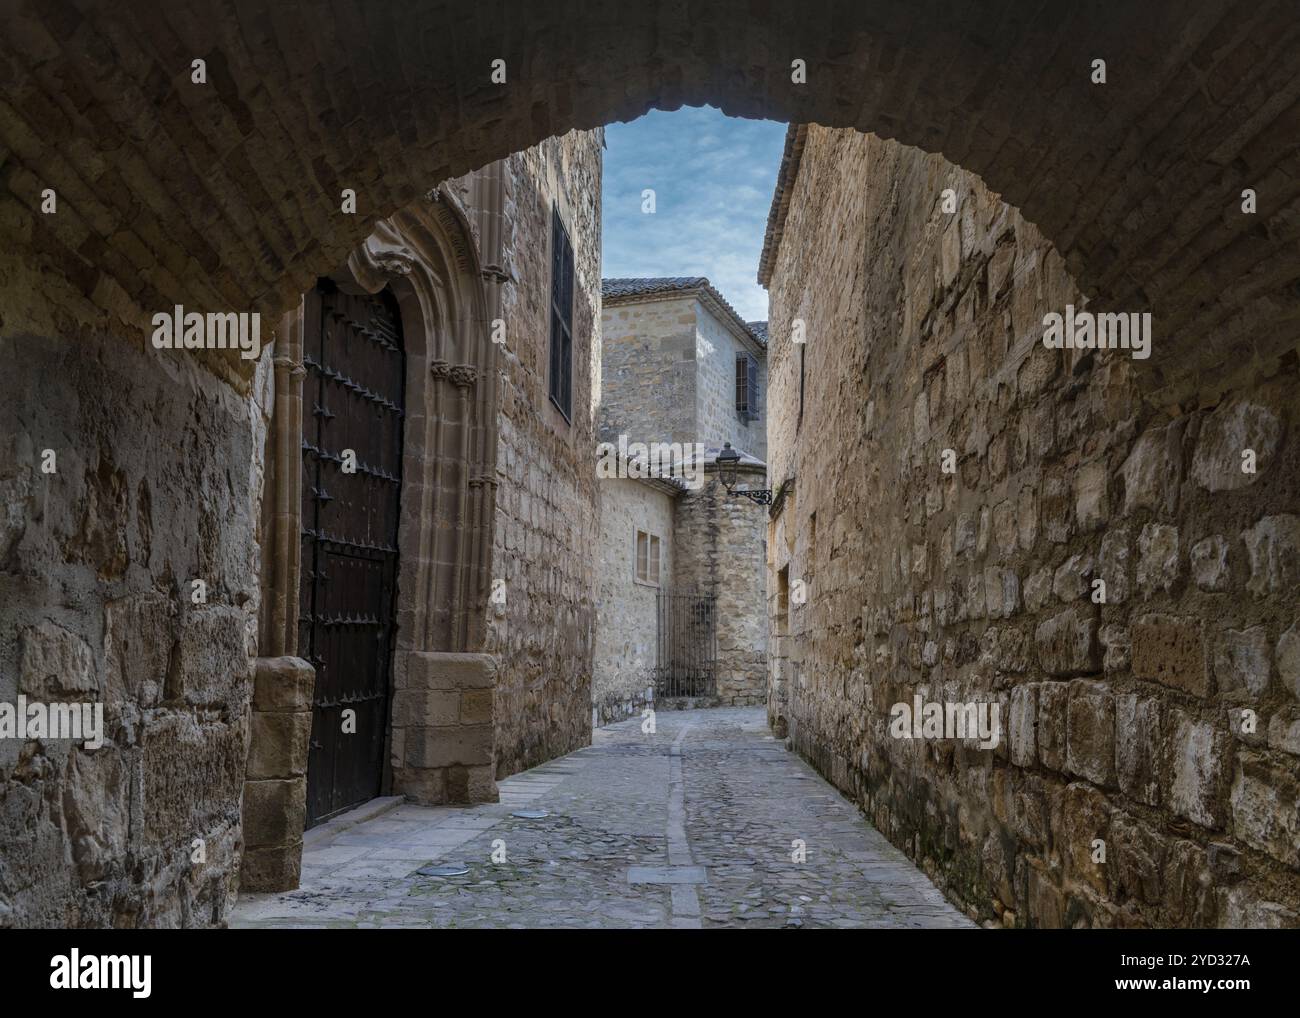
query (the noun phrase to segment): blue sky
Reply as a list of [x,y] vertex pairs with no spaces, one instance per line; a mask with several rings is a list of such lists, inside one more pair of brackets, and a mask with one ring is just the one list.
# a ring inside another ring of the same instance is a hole
[[[653,111],[631,123],[607,125],[603,186],[603,276],[706,276],[747,321],[767,319],[767,292],[756,281],[758,261],[785,136],[785,124],[726,117],[715,108],[683,108],[675,112]],[[655,190],[656,213],[642,213],[642,191],[648,188]]]

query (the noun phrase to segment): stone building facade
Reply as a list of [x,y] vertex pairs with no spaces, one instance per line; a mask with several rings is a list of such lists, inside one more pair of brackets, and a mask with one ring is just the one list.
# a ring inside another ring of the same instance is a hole
[[[320,581],[308,554],[313,507],[360,498],[349,484],[400,485],[391,601],[375,602],[391,614],[384,713],[372,727],[357,700],[358,734],[381,750],[374,789],[424,802],[493,800],[496,777],[583,745],[589,738],[597,490],[590,468],[599,349],[599,214],[601,133],[568,133],[446,184],[373,226],[370,237],[273,328],[263,322],[261,356],[248,362],[229,352],[157,350],[136,317],[93,322],[53,298],[0,331],[3,355],[25,368],[0,377],[0,701],[87,702],[103,710],[103,746],[43,738],[0,740],[0,926],[200,926],[221,924],[237,890],[295,887],[318,735],[311,732],[319,664],[300,643],[303,586]],[[401,425],[400,466],[361,462],[356,483],[334,472],[325,484],[306,479],[303,456],[317,421],[347,423],[348,400],[385,404]],[[572,411],[569,419],[547,409],[551,247],[557,215],[572,245]],[[382,345],[403,365],[399,388],[385,392],[361,375],[319,369],[321,343],[341,343]],[[381,303],[401,342],[348,309]],[[369,624],[364,615],[318,611],[317,623],[335,630]],[[40,280],[11,265],[2,280],[6,294],[30,291]]]
[[[598,493],[590,458],[595,439],[601,353],[600,205],[603,131],[571,131],[504,160],[514,184],[506,194],[502,308],[508,338],[501,352],[500,426],[496,468],[499,484],[491,579],[504,581],[505,603],[493,602],[488,617],[486,651],[497,659],[495,769],[499,778],[588,744],[595,617],[594,599]],[[574,250],[572,419],[568,422],[547,398],[551,214],[557,203]]]
[[[600,481],[600,528],[596,564],[596,627],[592,690],[592,726],[597,727],[632,716],[652,701],[658,645],[658,593],[674,588],[675,543],[674,516],[681,489],[670,481],[653,478],[608,478]],[[646,565],[647,556],[653,560],[653,568]]]
[[[1052,244],[977,178],[940,158],[869,135],[810,126],[790,129],[759,279],[770,287],[770,471],[779,493],[767,537],[774,647],[769,715],[797,751],[860,803],[874,823],[974,917],[1011,926],[1300,926],[1300,453],[1295,352],[1268,359],[1250,376],[1207,386],[1175,402],[1144,399],[1143,378],[1176,355],[1168,324],[1156,315],[1149,361],[1124,351],[1044,348],[1044,315],[1087,303]],[[890,734],[894,704],[988,701],[999,705],[1003,737],[993,750],[969,740],[905,739]],[[806,329],[802,350],[790,340],[798,319]],[[806,584],[805,604],[792,603],[796,580]]]
[[[661,683],[659,701],[733,704],[762,704],[766,685],[766,616],[762,606],[765,519],[758,505],[726,494],[716,478],[716,455],[725,442],[744,453],[742,485],[765,487],[766,415],[764,411],[767,376],[764,323],[744,323],[720,294],[702,277],[605,279],[598,433],[603,443],[675,443],[698,471],[698,481],[688,483],[680,476],[647,482],[613,478],[601,481],[602,548],[598,564],[600,586],[593,720],[601,724],[641,709],[654,693],[656,666],[662,677],[682,671],[673,633],[689,632],[684,653],[697,661],[700,654],[716,661],[713,692],[700,696],[682,692],[696,687]],[[628,521],[652,519],[660,529],[664,563],[654,586],[637,579],[632,549],[637,527]],[[698,625],[681,621],[693,611],[710,620]],[[671,599],[705,597],[705,605]]]

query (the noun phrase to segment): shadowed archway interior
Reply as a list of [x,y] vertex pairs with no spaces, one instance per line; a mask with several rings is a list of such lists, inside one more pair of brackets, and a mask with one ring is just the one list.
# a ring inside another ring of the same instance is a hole
[[[388,216],[429,187],[550,136],[686,104],[712,103],[728,114],[858,128],[932,151],[979,175],[1053,242],[1086,294],[1105,305],[1153,312],[1169,356],[1153,358],[1144,370],[1143,388],[1176,397],[1272,359],[1292,346],[1300,301],[1292,250],[1300,233],[1295,160],[1300,129],[1300,29],[1290,3],[1153,3],[1111,6],[882,0],[871,4],[649,1],[631,8],[595,3],[331,4],[326,19],[315,4],[216,13],[205,3],[150,4],[133,0],[107,10],[61,14],[37,3],[7,4],[0,15],[4,218],[17,240],[1,256],[7,281],[50,272],[67,281],[70,319],[91,322],[105,312],[132,322],[173,303],[283,311]],[[50,186],[61,196],[58,216],[40,215],[41,190]],[[17,302],[9,324],[40,318],[37,303]],[[1240,194],[1248,187],[1259,195],[1258,215],[1240,215]],[[340,213],[344,188],[356,190],[358,215]],[[1088,70],[1097,58],[1107,62],[1107,82],[1094,85]],[[791,82],[794,60],[806,62],[807,83]],[[193,61],[204,60],[206,83],[193,83]]]

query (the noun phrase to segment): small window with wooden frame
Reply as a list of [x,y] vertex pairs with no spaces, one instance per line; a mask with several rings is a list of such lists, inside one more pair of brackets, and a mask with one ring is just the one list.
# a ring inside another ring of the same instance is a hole
[[660,537],[637,528],[635,540],[635,578],[636,582],[656,587],[660,586],[661,550]]

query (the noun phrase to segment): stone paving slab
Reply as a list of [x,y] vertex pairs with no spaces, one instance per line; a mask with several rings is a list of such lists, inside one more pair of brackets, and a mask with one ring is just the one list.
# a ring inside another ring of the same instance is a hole
[[[909,860],[863,819],[853,805],[767,733],[763,708],[717,708],[657,714],[657,732],[643,735],[638,717],[595,731],[592,746],[500,782],[502,803],[458,808],[402,804],[330,836],[314,838],[304,853],[302,887],[289,893],[241,895],[232,917],[232,927],[655,928],[775,927],[832,928],[974,927]],[[467,875],[449,878],[421,876],[420,867],[450,861],[468,866]],[[530,820],[511,816],[517,809],[546,809],[548,817]]]

